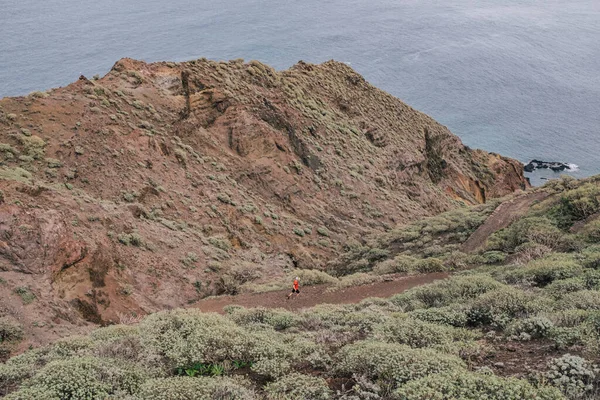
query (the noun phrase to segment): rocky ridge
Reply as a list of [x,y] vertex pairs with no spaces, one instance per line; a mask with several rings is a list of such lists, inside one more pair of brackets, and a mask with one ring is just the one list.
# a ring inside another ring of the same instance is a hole
[[0,211],[0,313],[22,320],[33,344],[86,329],[89,323],[102,324],[191,303],[205,296],[238,290],[244,282],[263,282],[297,268],[318,269],[344,251],[348,243],[360,242],[365,235],[389,230],[396,225],[464,205],[477,204],[527,187],[520,162],[465,146],[448,129],[390,95],[370,85],[347,65],[331,61],[317,66],[301,62],[282,73],[256,61],[216,62],[202,59],[183,63],[146,63],[124,58],[105,76],[94,81],[83,77],[65,88],[0,100],[0,188],[2,192]]

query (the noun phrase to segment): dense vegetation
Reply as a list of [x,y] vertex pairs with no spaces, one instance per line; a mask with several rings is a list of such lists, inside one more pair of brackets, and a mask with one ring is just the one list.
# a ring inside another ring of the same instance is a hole
[[[578,182],[564,179],[544,187],[552,196],[532,207],[526,215],[490,237],[485,248],[474,254],[460,254],[459,246],[496,206],[492,205],[445,214],[392,232],[359,249],[350,249],[345,261],[362,265],[349,271],[397,272],[457,269],[479,263],[478,267],[458,272],[448,279],[413,289],[388,299],[368,299],[356,305],[322,305],[296,313],[280,309],[251,309],[228,307],[225,315],[204,314],[194,310],[176,310],[149,315],[137,326],[116,325],[99,329],[85,337],[72,337],[45,348],[31,350],[0,365],[0,392],[8,399],[257,399],[332,399],[355,400],[388,399],[591,399],[599,397],[600,371],[596,365],[600,356],[600,224],[595,218],[600,210],[600,187],[595,179]],[[503,372],[487,362],[488,357],[509,342],[521,349],[524,360],[543,344],[549,355],[533,369]],[[19,328],[0,320],[0,340],[18,340]]]

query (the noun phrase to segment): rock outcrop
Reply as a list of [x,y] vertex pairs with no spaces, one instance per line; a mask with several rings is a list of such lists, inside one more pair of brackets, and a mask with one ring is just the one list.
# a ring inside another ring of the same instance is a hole
[[559,162],[549,162],[536,160],[534,159],[524,166],[524,171],[530,173],[538,169],[550,169],[555,172],[561,172],[567,170],[571,170],[571,165]]

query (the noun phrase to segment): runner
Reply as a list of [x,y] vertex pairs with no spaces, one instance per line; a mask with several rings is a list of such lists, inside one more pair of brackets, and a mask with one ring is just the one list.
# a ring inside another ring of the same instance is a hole
[[300,291],[299,290],[299,277],[296,277],[294,281],[293,282],[292,291],[287,297],[287,299],[290,299],[295,293],[297,297],[298,296],[299,296]]

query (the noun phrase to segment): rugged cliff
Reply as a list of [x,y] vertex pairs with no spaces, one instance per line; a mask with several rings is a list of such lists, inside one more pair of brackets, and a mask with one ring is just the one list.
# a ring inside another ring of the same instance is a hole
[[334,61],[315,66],[302,62],[282,73],[258,62],[231,61],[227,63],[199,60],[182,63],[146,63],[124,58],[105,76],[91,81],[83,77],[65,88],[0,100],[0,188],[2,192],[0,211],[0,315],[19,316],[36,341],[49,334],[61,336],[88,322],[103,323],[185,304],[211,294],[235,291],[238,282],[267,280],[294,268],[320,268],[343,250],[345,243],[359,241],[366,235],[462,205],[479,203],[527,187],[520,162],[466,147],[446,127],[369,84],[348,66]]

